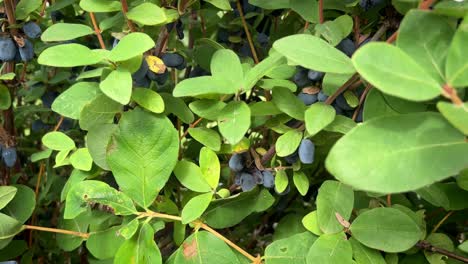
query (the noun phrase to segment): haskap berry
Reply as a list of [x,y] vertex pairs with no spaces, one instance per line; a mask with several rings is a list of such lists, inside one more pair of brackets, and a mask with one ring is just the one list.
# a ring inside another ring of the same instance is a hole
[[5,61],[10,61],[14,60],[17,52],[17,48],[14,42],[10,37],[4,36],[0,38],[0,60]]
[[24,23],[22,30],[23,28],[23,31],[26,35],[28,38],[35,39],[40,37],[42,33],[42,31],[40,27],[35,23],[31,21]]

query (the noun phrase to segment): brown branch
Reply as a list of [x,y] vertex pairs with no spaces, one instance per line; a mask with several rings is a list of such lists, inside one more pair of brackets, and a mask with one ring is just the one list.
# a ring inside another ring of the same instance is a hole
[[95,34],[96,34],[100,44],[101,48],[102,49],[106,49],[106,47],[101,34],[101,30],[100,30],[96,20],[95,16],[93,12],[89,12],[89,15],[91,19],[94,29]]
[[458,106],[462,106],[463,105],[463,101],[461,99],[458,95],[456,89],[455,89],[448,84],[444,84],[442,88],[443,89],[442,94],[445,97],[451,100],[453,103],[454,104]]
[[420,9],[425,10],[429,10],[430,8],[437,0],[425,0],[421,1],[418,7]]
[[431,234],[436,233],[437,231],[444,222],[452,215],[454,211],[449,211],[436,225],[431,232]]
[[187,130],[183,132],[185,133],[181,136],[180,136],[179,140],[184,139],[182,138],[186,137],[189,132],[189,129],[192,128],[196,127],[203,119],[201,116],[200,118],[196,120],[196,121],[189,125],[189,128],[185,129]]
[[358,107],[355,110],[352,117],[353,121],[355,121],[359,112],[363,106],[363,104],[367,95],[372,87],[369,83],[368,85],[367,83],[366,88],[363,92],[360,98]]
[[130,19],[129,20],[127,16],[128,10],[128,5],[126,0],[121,0],[122,10],[122,12],[127,22],[127,24],[131,32],[135,32],[137,31],[134,24],[133,23]]
[[240,1],[241,0],[237,0],[237,8],[245,31],[250,48],[252,53],[255,64],[259,64],[259,60],[254,46],[250,32],[248,28],[247,23],[245,19]]
[[417,243],[416,246],[417,247],[419,248],[430,252],[437,253],[441,254],[453,259],[458,260],[465,263],[468,263],[468,258],[458,255],[453,252],[434,246],[427,241],[422,240]]
[[324,23],[323,5],[323,0],[319,0],[319,23],[322,24]]
[[356,72],[352,77],[339,88],[335,93],[328,97],[325,103],[330,105],[331,104],[332,104],[334,100],[350,86],[355,82],[358,77],[358,75]]
[[41,231],[57,233],[81,237],[85,239],[89,238],[90,234],[88,233],[84,233],[73,231],[61,229],[52,228],[37,226],[27,225],[23,225],[23,229],[33,230],[37,230]]

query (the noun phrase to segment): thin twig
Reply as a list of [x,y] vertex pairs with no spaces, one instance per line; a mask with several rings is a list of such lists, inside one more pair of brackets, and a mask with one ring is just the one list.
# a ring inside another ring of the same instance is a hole
[[459,96],[458,95],[456,89],[455,89],[448,84],[446,84],[441,88],[443,89],[442,94],[445,97],[451,100],[453,103],[454,104],[458,106],[463,106],[463,102]]
[[319,0],[319,23],[322,24],[324,23],[323,5],[323,0]]
[[127,18],[128,9],[128,5],[126,0],[121,0],[122,10],[122,12],[125,18],[126,18],[127,24],[131,32],[136,32],[136,30],[135,26],[131,20]]
[[468,258],[458,255],[454,253],[438,247],[434,246],[428,242],[426,241],[419,241],[416,245],[417,247],[422,249],[428,251],[435,253],[438,253],[457,260],[461,261],[465,263],[468,263]]
[[368,83],[360,98],[358,107],[355,110],[352,117],[353,121],[355,121],[359,113],[359,112],[363,106],[365,99],[368,93],[372,87],[369,83]]
[[358,75],[356,72],[352,77],[339,88],[335,93],[328,97],[325,103],[330,105],[331,104],[332,104],[335,99],[342,93],[352,84],[355,82],[358,77]]
[[255,64],[259,64],[259,60],[253,43],[252,38],[245,19],[240,1],[241,0],[237,0],[237,8],[245,31],[250,48],[252,53]]
[[106,49],[106,47],[101,34],[101,30],[100,30],[96,20],[95,16],[93,12],[89,12],[89,15],[91,19],[94,29],[95,34],[96,34],[101,47],[101,49]]
[[53,131],[57,131],[60,127],[64,119],[63,115],[62,117],[61,115],[60,118],[53,130]]
[[436,225],[431,232],[431,234],[436,233],[437,231],[444,222],[452,215],[454,211],[449,211]]
[[391,193],[390,195],[389,193],[386,197],[387,205],[389,207],[393,206],[392,205]]
[[437,0],[425,0],[421,1],[418,7],[420,9],[425,10],[429,10],[430,8]]
[[89,238],[90,234],[88,233],[84,233],[73,231],[61,229],[52,228],[37,226],[27,225],[23,225],[23,229],[36,230],[42,231],[49,232],[64,234],[81,237],[85,239]]
[[181,140],[182,139],[187,136],[188,132],[189,134],[189,129],[192,128],[196,127],[203,119],[202,117],[198,118],[197,120],[188,126],[190,127],[185,130],[183,135],[181,135],[179,139]]

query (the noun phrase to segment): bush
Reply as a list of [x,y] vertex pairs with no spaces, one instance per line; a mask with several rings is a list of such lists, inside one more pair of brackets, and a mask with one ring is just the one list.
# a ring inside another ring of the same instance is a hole
[[0,57],[3,61],[0,88],[0,149],[2,155],[0,197],[0,261],[15,260],[25,263],[275,263],[468,263],[467,221],[468,203],[468,106],[465,93],[468,86],[468,3],[464,1],[403,0],[331,1],[279,0],[129,1],[102,0],[54,1],[4,0]]

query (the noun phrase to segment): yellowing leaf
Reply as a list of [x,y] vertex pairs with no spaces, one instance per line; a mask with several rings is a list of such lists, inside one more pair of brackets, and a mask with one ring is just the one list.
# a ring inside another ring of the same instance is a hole
[[160,58],[156,56],[148,56],[145,58],[147,63],[150,70],[155,73],[160,74],[164,73],[166,69],[166,66]]

